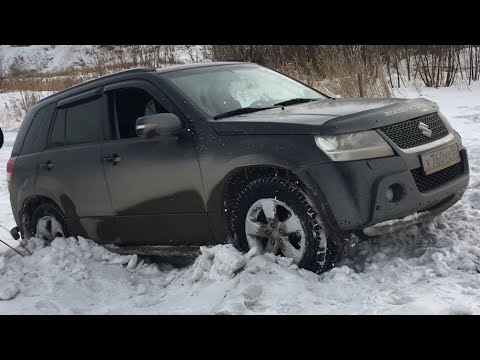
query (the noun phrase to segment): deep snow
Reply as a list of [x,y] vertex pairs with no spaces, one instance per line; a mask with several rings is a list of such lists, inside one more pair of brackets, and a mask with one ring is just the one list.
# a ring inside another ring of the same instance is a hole
[[[348,249],[347,255],[333,270],[321,275],[299,269],[287,259],[269,255],[241,254],[228,244],[202,249],[202,253],[192,266],[178,269],[169,265],[149,264],[136,256],[118,256],[87,239],[57,239],[47,248],[36,239],[27,244],[34,255],[21,257],[9,250],[0,253],[0,300],[0,313],[5,314],[188,314],[389,314],[480,314],[480,104],[480,84],[473,84],[470,89],[422,89],[422,96],[437,102],[441,109],[461,135],[469,151],[471,178],[469,187],[462,200],[444,214],[420,227],[412,227],[403,232],[356,244]],[[0,225],[13,226],[4,176],[0,180]],[[3,170],[8,159],[14,134],[7,134],[7,143],[0,151],[0,165]],[[398,94],[403,97],[417,97],[418,93],[413,89]]]

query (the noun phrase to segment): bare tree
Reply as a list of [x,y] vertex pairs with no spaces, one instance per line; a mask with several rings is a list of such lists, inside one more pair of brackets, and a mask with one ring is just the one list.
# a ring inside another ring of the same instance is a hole
[[[464,50],[464,46],[452,45],[424,45],[420,46],[417,46],[413,55],[413,58],[416,64],[419,76],[427,87],[431,87],[450,86],[454,84],[457,75],[461,66],[460,53]],[[469,60],[473,60],[471,56]]]
[[201,61],[202,58],[201,53],[196,45],[185,45],[185,51],[191,62],[195,63]]
[[213,45],[211,49],[211,57],[215,60],[240,60],[254,62],[282,71],[324,91],[345,96],[391,96],[390,92],[382,65],[381,48],[377,46],[355,45],[332,45],[328,46],[316,45]]
[[104,46],[100,46],[95,50],[94,55],[94,68],[98,76],[102,76],[106,75],[107,71],[107,64],[109,63],[111,50],[107,47]]

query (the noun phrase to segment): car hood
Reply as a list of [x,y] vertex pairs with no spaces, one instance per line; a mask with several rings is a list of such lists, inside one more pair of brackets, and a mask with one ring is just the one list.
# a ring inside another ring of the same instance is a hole
[[218,133],[223,135],[286,134],[313,134],[324,135],[345,133],[373,129],[389,125],[438,111],[438,106],[434,103],[425,99],[400,99],[396,98],[374,99],[359,99],[326,99],[309,103],[271,109],[249,114],[236,116],[212,121],[212,127]]

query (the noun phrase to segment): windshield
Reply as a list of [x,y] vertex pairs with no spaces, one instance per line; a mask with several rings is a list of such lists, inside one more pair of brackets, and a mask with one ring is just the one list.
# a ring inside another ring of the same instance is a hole
[[286,106],[308,101],[328,98],[316,91],[296,81],[269,69],[257,65],[247,64],[237,65],[216,66],[196,68],[180,71],[167,72],[161,75],[169,80],[193,102],[207,114],[213,118],[217,118],[241,114],[240,109],[246,109],[245,113],[264,110],[276,106]]

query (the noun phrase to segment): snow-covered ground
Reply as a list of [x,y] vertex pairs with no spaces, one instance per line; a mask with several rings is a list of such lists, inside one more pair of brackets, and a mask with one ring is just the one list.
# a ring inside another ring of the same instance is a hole
[[[22,46],[0,45],[0,63],[7,72],[14,66],[22,70],[44,72],[46,73],[60,71],[74,67],[79,68],[86,66],[91,66],[95,64],[99,45],[38,45]],[[186,63],[202,61],[206,61],[202,45],[175,45],[175,56],[176,60],[182,63]]]
[[[2,240],[13,246],[19,243],[15,242],[2,226],[10,229],[15,226],[15,225],[10,204],[6,178],[6,166],[7,162],[10,157],[14,141],[16,136],[16,132],[4,132],[4,144],[0,151],[0,240]],[[0,243],[0,253],[8,248],[4,244]]]
[[[441,109],[461,135],[469,151],[471,178],[469,187],[462,200],[443,215],[419,228],[413,227],[404,232],[357,244],[349,249],[347,255],[333,270],[321,275],[298,269],[288,259],[266,255],[258,256],[242,255],[229,245],[204,248],[200,256],[193,265],[183,268],[147,263],[135,256],[118,256],[88,240],[57,239],[47,248],[37,241],[30,242],[29,247],[34,255],[22,257],[10,251],[0,252],[0,300],[0,314],[188,314],[447,314],[480,314],[480,84],[473,84],[470,89],[422,89],[421,95],[438,103]],[[0,225],[13,226],[4,176],[0,176]],[[10,133],[4,146],[0,151],[0,168],[4,169],[10,153],[14,134]],[[400,97],[418,97],[416,90],[402,90]]]
[[0,45],[0,58],[2,58],[3,66],[8,71],[12,66],[16,66],[20,69],[47,72],[57,71],[73,67],[80,67],[94,64],[94,51],[97,45],[38,45],[22,46]]

